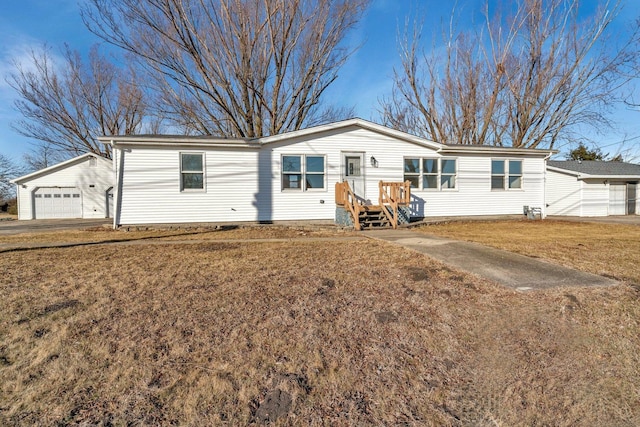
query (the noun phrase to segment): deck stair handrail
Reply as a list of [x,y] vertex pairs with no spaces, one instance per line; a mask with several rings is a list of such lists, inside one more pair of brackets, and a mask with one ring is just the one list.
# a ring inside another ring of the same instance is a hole
[[379,181],[379,205],[375,206],[364,205],[355,194],[347,181],[335,183],[335,200],[337,205],[342,206],[348,211],[353,219],[353,223],[355,230],[361,231],[363,227],[362,220],[364,223],[364,227],[369,228],[376,225],[382,226],[389,225],[395,229],[398,227],[399,219],[399,207],[409,205],[410,201],[410,188],[411,184],[409,181],[401,182],[391,182]]
[[[382,208],[382,211],[389,221],[393,229],[397,229],[399,217],[399,206],[405,206],[410,204],[410,181],[400,182],[391,182],[379,181],[379,204]],[[391,207],[390,211],[387,207]]]
[[361,225],[359,219],[360,213],[363,209],[357,198],[350,187],[349,183],[345,180],[344,182],[337,182],[335,186],[335,200],[337,205],[343,206],[348,209],[352,216],[355,230],[360,231],[361,229]]

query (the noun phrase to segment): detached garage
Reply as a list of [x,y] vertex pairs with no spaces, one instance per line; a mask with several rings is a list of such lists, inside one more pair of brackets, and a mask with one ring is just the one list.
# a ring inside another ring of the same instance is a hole
[[640,165],[621,162],[593,161],[548,161],[545,187],[547,215],[590,216],[631,215],[640,214]]
[[19,220],[40,219],[73,218],[104,218],[112,216],[113,208],[112,204],[113,174],[111,161],[92,153],[88,153],[75,158],[15,179],[11,181],[17,185],[18,215]]

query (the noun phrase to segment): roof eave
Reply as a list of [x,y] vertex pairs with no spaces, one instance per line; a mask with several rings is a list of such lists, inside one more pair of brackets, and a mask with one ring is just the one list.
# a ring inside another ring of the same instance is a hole
[[387,127],[382,125],[358,118],[354,118],[342,121],[284,133],[276,135],[260,138],[260,142],[264,145],[296,138],[355,126],[364,129],[379,133],[398,139],[424,146],[436,150],[441,149],[444,145],[439,143]]
[[32,179],[36,177],[41,175],[45,175],[52,172],[56,170],[62,169],[80,161],[85,158],[93,157],[99,160],[107,163],[111,166],[111,161],[103,157],[93,153],[86,153],[81,155],[67,160],[53,165],[43,169],[38,170],[14,179],[9,181],[10,183],[18,185],[24,182]]
[[177,146],[184,147],[209,148],[211,147],[234,148],[260,148],[259,142],[251,142],[247,140],[208,139],[194,139],[186,137],[175,138],[157,137],[101,137],[97,139],[102,143],[109,145],[115,148],[122,147],[130,147],[134,146],[147,147],[164,147],[169,146],[173,148]]
[[558,150],[544,149],[515,148],[475,145],[444,145],[439,151],[442,153],[486,154],[522,155],[534,155],[542,157],[546,157],[558,153]]
[[578,180],[593,179],[616,180],[627,180],[640,181],[640,175],[594,175],[581,173],[577,175]]

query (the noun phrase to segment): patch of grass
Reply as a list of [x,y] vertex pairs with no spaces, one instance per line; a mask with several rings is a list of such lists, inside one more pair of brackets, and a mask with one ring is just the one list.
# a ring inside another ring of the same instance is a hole
[[482,222],[478,221],[456,222],[424,226],[416,230],[426,233],[475,242],[537,258],[541,258],[577,269],[640,285],[640,227],[631,225],[596,223],[584,223],[552,220],[536,221],[502,221]]
[[639,350],[640,290],[629,285],[603,289],[560,289],[523,294],[456,272],[413,252],[375,241],[320,242],[298,239],[288,243],[208,241],[192,244],[75,247],[2,254],[0,267],[0,425],[127,424],[158,425],[241,425],[275,420],[275,425],[636,425],[640,423]]
[[148,239],[190,240],[243,239],[265,239],[286,238],[325,237],[352,234],[348,231],[343,231],[330,227],[322,228],[268,226],[229,226],[220,228],[210,227],[190,227],[161,229],[163,228],[154,228],[138,229],[134,227],[115,229],[100,227],[96,227],[78,230],[68,230],[24,233],[12,235],[0,235],[0,243],[13,244],[25,243],[34,244],[40,243],[44,244],[65,242],[71,243],[106,242]]

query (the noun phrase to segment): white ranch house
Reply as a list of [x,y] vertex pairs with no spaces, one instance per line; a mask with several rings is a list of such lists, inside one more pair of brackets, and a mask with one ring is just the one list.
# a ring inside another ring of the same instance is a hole
[[588,217],[593,216],[624,215],[640,214],[640,189],[638,184],[640,180],[640,165],[620,162],[590,161],[549,161],[547,167],[546,191],[547,195],[547,215],[564,215]]
[[204,136],[197,137],[154,135],[100,137],[100,141],[111,145],[113,154],[114,192],[114,225],[166,223],[204,223],[248,221],[329,220],[337,218],[336,200],[342,197],[336,193],[336,183],[347,181],[361,205],[378,205],[380,181],[396,183],[409,182],[411,186],[408,213],[412,218],[452,216],[523,214],[523,206],[541,207],[544,217],[546,160],[553,152],[549,150],[519,149],[479,146],[441,144],[359,119],[344,121],[257,139],[226,139]]
[[112,168],[112,162],[100,156],[91,153],[87,153],[66,161],[12,180],[17,185],[18,219],[22,220],[39,219],[80,218],[104,218],[111,217],[113,213],[113,196],[114,176]]

